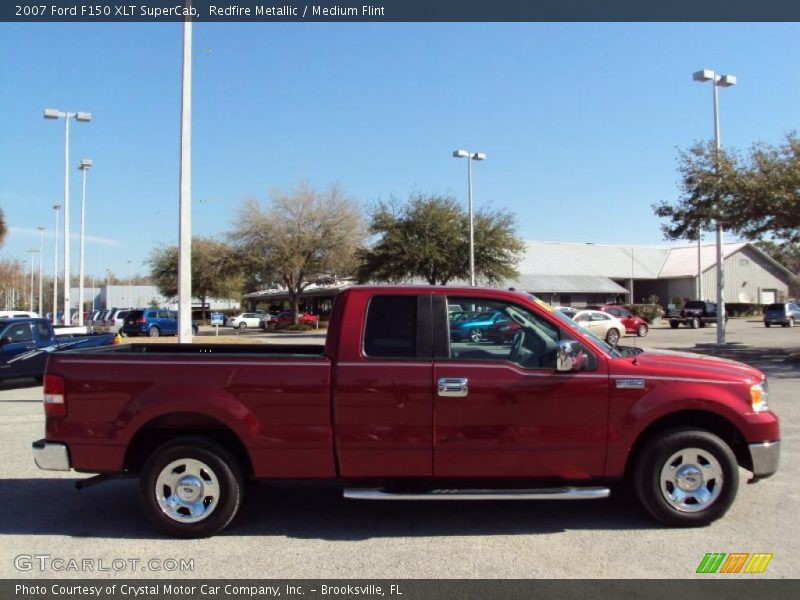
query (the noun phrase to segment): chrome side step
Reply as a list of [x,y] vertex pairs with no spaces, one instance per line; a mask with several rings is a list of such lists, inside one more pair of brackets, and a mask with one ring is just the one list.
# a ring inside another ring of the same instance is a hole
[[605,487],[560,487],[556,488],[520,489],[436,489],[421,493],[391,492],[376,488],[346,488],[343,493],[345,498],[363,500],[505,500],[575,500],[607,498],[610,494],[610,489]]

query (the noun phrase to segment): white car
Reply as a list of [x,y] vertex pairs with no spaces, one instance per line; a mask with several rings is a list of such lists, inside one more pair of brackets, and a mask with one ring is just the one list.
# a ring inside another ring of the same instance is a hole
[[232,327],[240,329],[245,329],[249,327],[258,328],[262,315],[254,312],[249,312],[247,313],[242,313],[234,317],[230,317],[227,321],[226,325]]
[[620,339],[625,333],[625,327],[621,320],[605,312],[594,310],[583,310],[576,313],[571,319],[599,338],[604,340],[612,346],[616,346]]

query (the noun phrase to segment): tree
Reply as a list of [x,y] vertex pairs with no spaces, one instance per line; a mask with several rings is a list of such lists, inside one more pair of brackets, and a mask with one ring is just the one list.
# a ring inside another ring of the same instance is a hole
[[[380,237],[372,246],[360,248],[358,276],[361,281],[373,280],[399,282],[419,276],[432,285],[444,285],[454,279],[469,278],[469,216],[452,196],[414,194],[401,207],[397,202],[379,203],[373,212],[370,225],[370,233]],[[481,210],[474,216],[475,260],[475,275],[488,283],[498,283],[517,275],[515,267],[524,249],[524,243],[515,236],[515,221],[512,214],[502,211]]]
[[752,146],[746,159],[724,150],[719,153],[719,161],[713,144],[697,144],[686,151],[680,151],[678,172],[681,178],[681,197],[674,203],[663,201],[653,206],[656,215],[670,220],[661,227],[667,239],[696,239],[700,232],[711,228],[718,219],[724,228],[749,239],[757,239],[766,234],[790,242],[800,242],[800,140],[795,133],[788,133],[785,142],[777,147],[760,144]]
[[[241,293],[242,280],[241,267],[233,250],[228,244],[210,238],[196,237],[192,239],[192,296],[200,299],[202,307],[202,319],[206,319],[206,300],[210,297],[230,298]],[[178,246],[168,246],[154,249],[148,260],[151,270],[151,277],[161,294],[171,298],[178,294]]]
[[789,296],[795,298],[800,297],[800,242],[783,242],[779,243],[772,240],[760,240],[754,243],[759,248],[793,273],[793,277],[789,280]]
[[0,207],[0,248],[4,243],[4,241],[7,234],[7,227],[3,210]]
[[307,184],[302,184],[287,192],[277,189],[272,191],[270,204],[263,206],[255,199],[245,199],[238,210],[235,228],[229,235],[237,250],[252,270],[252,280],[263,287],[275,283],[283,285],[287,290],[296,321],[299,311],[299,297],[307,287],[322,275],[353,272],[355,265],[355,251],[364,239],[365,229],[358,204],[346,197],[340,187],[333,185],[320,192]]

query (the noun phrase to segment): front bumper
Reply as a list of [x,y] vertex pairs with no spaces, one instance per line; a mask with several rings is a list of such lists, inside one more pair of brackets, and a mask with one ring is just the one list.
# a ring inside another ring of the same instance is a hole
[[69,455],[68,448],[65,444],[48,442],[43,439],[32,443],[32,448],[35,462],[38,467],[43,470],[70,471]]
[[752,469],[754,476],[759,479],[766,478],[774,474],[777,470],[779,462],[780,446],[780,441],[768,442],[749,444],[749,449],[751,457]]

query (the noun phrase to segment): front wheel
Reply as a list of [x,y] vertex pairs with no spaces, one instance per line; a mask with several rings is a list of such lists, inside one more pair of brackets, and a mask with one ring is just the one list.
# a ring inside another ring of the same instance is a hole
[[668,525],[689,527],[706,525],[723,516],[735,499],[738,490],[739,480],[737,462],[731,449],[722,439],[704,430],[686,429],[666,432],[648,443],[639,455],[634,472],[634,483],[637,495],[644,506],[656,519]]
[[669,323],[671,328],[673,329],[677,329],[679,326],[679,321],[675,320],[671,320]]
[[469,333],[469,337],[472,342],[476,343],[480,342],[483,338],[483,334],[482,330],[478,328],[473,328]]
[[648,331],[648,327],[646,324],[642,324],[637,328],[637,332],[636,333],[638,337],[644,337],[647,335]]
[[795,323],[793,318],[791,318],[788,320],[787,327],[791,328],[795,326]]
[[241,504],[243,492],[243,478],[239,462],[222,446],[205,438],[188,436],[179,438],[160,447],[145,463],[140,478],[140,499],[147,517],[158,529],[167,534],[179,537],[192,538],[211,536],[225,528],[235,516]]
[[238,329],[242,330],[247,328],[247,323],[243,321],[238,324]]
[[690,321],[690,328],[695,329],[699,328],[701,323],[699,318],[697,317],[692,317]]
[[607,332],[606,336],[606,340],[608,344],[612,346],[616,346],[620,338],[620,332],[613,328]]

